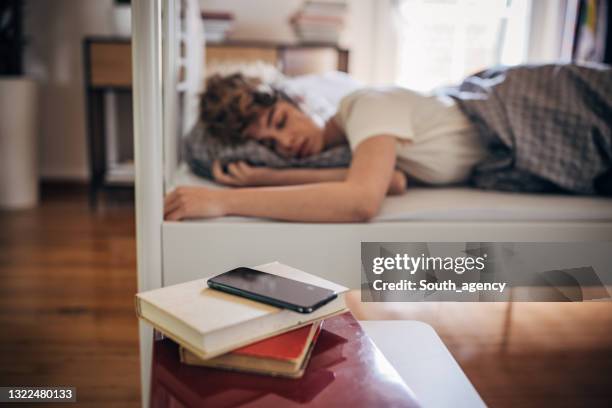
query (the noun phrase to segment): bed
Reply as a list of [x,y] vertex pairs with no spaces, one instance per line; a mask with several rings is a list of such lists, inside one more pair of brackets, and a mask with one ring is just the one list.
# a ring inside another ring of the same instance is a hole
[[[177,54],[175,22],[179,14],[175,2],[168,0],[134,0],[133,7],[134,116],[135,130],[138,284],[140,291],[178,283],[225,271],[239,265],[255,265],[277,260],[356,289],[360,287],[361,278],[360,257],[360,243],[364,241],[462,242],[511,241],[599,241],[612,239],[612,199],[586,197],[488,192],[465,188],[412,188],[404,196],[387,198],[378,217],[367,223],[329,224],[294,223],[239,217],[232,217],[184,222],[167,222],[163,220],[163,195],[178,185],[204,185],[213,188],[224,188],[192,175],[180,158],[177,138],[163,135],[175,135],[178,125],[176,85],[177,69],[174,63]],[[148,396],[152,338],[151,328],[140,324],[143,406],[148,406]]]
[[[172,284],[195,278],[213,271],[223,271],[239,265],[251,265],[274,259],[293,265],[355,289],[359,288],[361,280],[360,245],[361,241],[463,241],[596,241],[612,239],[612,199],[561,195],[525,194],[485,191],[464,187],[442,188],[410,188],[405,195],[386,198],[379,215],[368,223],[340,224],[315,224],[280,222],[258,218],[234,217],[183,222],[162,222],[163,247],[163,284]],[[226,188],[194,175],[183,164],[176,173],[173,185],[199,185],[211,188]]]

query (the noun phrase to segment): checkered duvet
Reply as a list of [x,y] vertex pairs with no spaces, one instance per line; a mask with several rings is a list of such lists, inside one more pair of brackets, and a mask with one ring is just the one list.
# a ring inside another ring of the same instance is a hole
[[476,167],[472,179],[473,186],[485,189],[531,192],[563,191],[581,194],[609,193],[612,164],[612,68],[604,65],[569,65],[521,66],[488,70],[467,78],[457,87],[443,91],[456,99],[461,108],[475,125],[492,152],[491,157]]

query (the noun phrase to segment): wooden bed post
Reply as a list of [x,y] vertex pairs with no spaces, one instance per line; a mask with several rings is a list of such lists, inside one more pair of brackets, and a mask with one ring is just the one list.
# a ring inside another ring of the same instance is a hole
[[[171,0],[133,0],[132,5],[132,45],[134,128],[136,220],[138,275],[138,291],[156,288],[162,285],[162,268],[161,225],[163,221],[163,176],[162,59],[162,2]],[[139,322],[141,374],[141,394],[143,407],[149,407],[149,397],[153,333],[150,327]]]

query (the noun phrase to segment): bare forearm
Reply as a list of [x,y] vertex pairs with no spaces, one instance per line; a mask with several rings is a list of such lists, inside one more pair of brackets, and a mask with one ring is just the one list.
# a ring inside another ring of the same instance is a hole
[[[266,186],[284,186],[337,181],[345,181],[348,173],[348,168],[330,168],[326,169],[285,169],[273,170],[266,177]],[[399,170],[395,170],[387,193],[389,195],[398,195],[404,193],[406,189],[406,179],[403,173]]]
[[[369,220],[377,214],[394,176],[396,139],[391,135],[378,135],[370,138],[359,145],[353,156],[353,160],[345,181],[336,181],[316,182],[299,186],[244,188],[217,190],[200,187],[181,186],[172,191],[164,198],[164,215],[166,220],[172,221],[191,218],[208,218],[229,215],[253,216],[300,222],[353,222]],[[229,170],[237,179],[248,174],[250,169],[244,165],[235,165]],[[217,177],[225,178],[218,164],[213,169]],[[333,172],[334,177],[341,175]]]
[[367,191],[347,182],[328,182],[301,186],[249,188],[218,191],[224,214],[260,217],[302,222],[350,222],[363,221],[372,217],[377,212],[380,202],[369,196]]
[[294,185],[305,184],[345,180],[348,172],[347,168],[310,169],[309,169],[282,169],[274,170],[267,176],[268,186]]

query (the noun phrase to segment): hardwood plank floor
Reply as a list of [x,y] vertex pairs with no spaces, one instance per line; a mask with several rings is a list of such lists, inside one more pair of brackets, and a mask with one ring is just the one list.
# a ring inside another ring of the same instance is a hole
[[[38,209],[0,213],[0,385],[73,385],[77,387],[78,406],[99,407],[138,407],[140,402],[137,324],[133,309],[133,295],[136,290],[136,271],[133,209],[130,202],[107,206],[94,214],[88,209],[84,191],[63,192],[52,189]],[[351,293],[348,304],[360,319],[417,319],[432,324],[484,399],[492,407],[554,407],[612,406],[612,303],[534,303],[514,304],[509,325],[505,325],[508,311],[506,304],[413,304],[360,304],[357,293]]]
[[131,204],[108,207],[95,214],[89,210],[84,192],[78,190],[69,194],[48,194],[40,208],[24,211],[0,212],[0,328],[0,385],[71,385],[77,387],[78,406],[105,407],[138,407],[140,400],[137,320],[133,310],[133,295],[136,290],[136,269],[133,208]]

